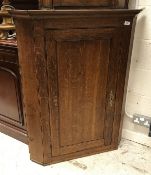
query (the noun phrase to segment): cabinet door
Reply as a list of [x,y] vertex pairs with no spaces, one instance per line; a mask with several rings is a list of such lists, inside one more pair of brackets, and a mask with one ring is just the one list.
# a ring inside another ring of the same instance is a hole
[[81,29],[61,30],[47,31],[46,37],[47,35],[46,43],[47,49],[48,71],[50,110],[51,133],[52,155],[54,156],[71,153],[103,146],[110,145],[112,140],[112,129],[114,114],[114,108],[117,74],[117,68],[118,62],[116,50],[118,43],[116,28],[107,28],[105,29]]
[[12,64],[9,65],[9,63],[1,63],[0,61],[0,83],[1,81],[0,88],[0,120],[9,124],[10,125],[11,125],[23,128],[24,122],[22,111],[21,99],[20,92],[19,80],[17,76],[14,71],[8,68],[11,65],[11,67],[15,67],[15,63],[14,65]]
[[74,6],[72,7],[79,6],[96,6],[112,7],[117,4],[115,3],[118,1],[114,0],[54,0],[53,3],[54,6],[61,6],[59,7],[64,6],[72,6],[70,7]]

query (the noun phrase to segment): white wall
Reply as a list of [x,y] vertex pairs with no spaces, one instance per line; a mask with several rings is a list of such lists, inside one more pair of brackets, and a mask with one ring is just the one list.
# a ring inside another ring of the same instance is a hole
[[[145,10],[138,16],[135,34],[133,48],[131,65],[129,79],[127,97],[126,103],[126,107],[125,108],[128,115],[132,115],[135,113],[145,115],[151,117],[151,0],[136,0],[134,1],[130,0],[130,7],[135,6],[135,8],[144,8],[145,6]],[[148,137],[148,133],[149,129],[143,128],[145,127],[138,126],[132,123],[132,119],[125,115],[123,129],[123,137],[146,145],[151,146],[151,138]]]

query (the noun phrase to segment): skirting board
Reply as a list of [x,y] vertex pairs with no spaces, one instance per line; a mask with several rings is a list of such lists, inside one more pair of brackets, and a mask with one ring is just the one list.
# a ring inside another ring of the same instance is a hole
[[146,146],[151,147],[151,138],[143,134],[138,133],[125,129],[123,129],[122,132],[122,138],[133,141],[134,142],[141,144]]

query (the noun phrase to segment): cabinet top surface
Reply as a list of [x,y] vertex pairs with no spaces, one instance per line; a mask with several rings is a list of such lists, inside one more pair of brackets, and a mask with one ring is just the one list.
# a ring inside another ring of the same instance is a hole
[[90,16],[88,15],[95,16],[117,16],[121,17],[126,16],[134,16],[141,12],[143,10],[141,9],[122,9],[89,9],[71,10],[67,10],[63,9],[65,10],[16,10],[10,11],[10,12],[13,17],[20,18],[51,18],[55,16],[56,17],[58,16],[59,18],[64,17],[67,15],[74,16],[74,15],[78,16]]

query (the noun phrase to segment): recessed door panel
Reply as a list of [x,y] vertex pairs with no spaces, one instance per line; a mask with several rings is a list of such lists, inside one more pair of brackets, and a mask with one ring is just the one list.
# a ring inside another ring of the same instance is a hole
[[107,75],[108,70],[109,52],[110,40],[94,40],[84,41],[86,40],[78,41],[66,41],[57,43],[57,51],[58,73],[59,91],[60,121],[60,128],[63,132],[60,133],[60,146],[66,146],[73,145],[85,142],[98,140],[103,138],[104,123],[105,103],[106,84],[107,80],[106,73]]

